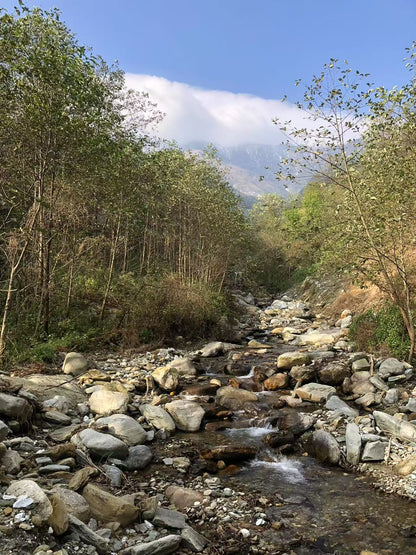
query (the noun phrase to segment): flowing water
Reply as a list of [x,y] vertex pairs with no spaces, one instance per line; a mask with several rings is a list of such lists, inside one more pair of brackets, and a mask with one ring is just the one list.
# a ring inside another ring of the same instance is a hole
[[271,505],[263,508],[269,522],[281,522],[281,528],[265,527],[260,535],[273,547],[270,553],[292,553],[298,555],[312,555],[327,554],[338,555],[359,554],[363,551],[375,552],[379,555],[416,555],[416,504],[409,500],[384,494],[374,489],[365,477],[343,472],[339,467],[326,467],[310,457],[281,457],[263,443],[263,437],[272,431],[270,426],[226,429],[220,432],[207,432],[194,435],[194,441],[204,447],[229,444],[259,446],[259,452],[256,460],[246,463],[237,475],[222,478],[224,485],[238,491],[250,491],[268,499]]

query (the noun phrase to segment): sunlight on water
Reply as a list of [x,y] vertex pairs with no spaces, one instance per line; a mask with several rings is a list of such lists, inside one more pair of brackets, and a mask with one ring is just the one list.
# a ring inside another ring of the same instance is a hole
[[235,428],[230,428],[224,431],[225,433],[230,435],[234,437],[249,438],[260,438],[268,434],[273,429],[271,425],[267,425],[269,426],[261,427]]

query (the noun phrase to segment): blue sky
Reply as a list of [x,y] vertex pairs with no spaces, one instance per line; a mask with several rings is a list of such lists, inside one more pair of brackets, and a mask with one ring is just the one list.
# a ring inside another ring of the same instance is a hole
[[[44,8],[57,7],[62,11],[62,18],[83,44],[89,45],[109,62],[117,60],[124,71],[141,76],[128,82],[142,89],[145,81],[164,111],[175,108],[164,104],[164,96],[172,92],[171,82],[183,83],[187,93],[181,101],[195,100],[194,90],[228,91],[241,100],[248,94],[263,99],[280,99],[286,94],[291,101],[298,101],[301,91],[294,86],[295,80],[300,77],[307,81],[332,57],[349,60],[351,66],[370,74],[375,83],[391,87],[406,82],[408,75],[402,62],[406,49],[416,38],[416,0],[158,0],[40,0],[26,2],[28,6],[39,5]],[[203,105],[203,114],[206,120],[213,103],[220,101],[217,96]],[[3,0],[1,6],[11,10],[15,2]],[[181,118],[176,117],[175,127],[181,125]],[[155,76],[150,87],[148,76]],[[233,103],[231,95],[225,104]]]

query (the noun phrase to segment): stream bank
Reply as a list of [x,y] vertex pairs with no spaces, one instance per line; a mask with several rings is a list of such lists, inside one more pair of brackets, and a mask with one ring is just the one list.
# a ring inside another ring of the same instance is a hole
[[[250,317],[241,328],[247,340],[241,345],[213,342],[192,353],[166,349],[126,356],[95,353],[87,359],[75,353],[67,357],[62,370],[52,374],[3,376],[1,381],[0,414],[5,421],[0,428],[1,505],[0,538],[3,553],[73,554],[118,553],[129,555],[148,553],[285,553],[292,554],[349,553],[408,554],[416,552],[415,505],[416,478],[413,369],[400,361],[374,361],[365,353],[352,353],[347,333],[353,317],[347,310],[336,323],[316,315],[307,304],[284,297],[258,309],[250,296],[241,299]],[[391,496],[374,489],[368,479],[383,489],[406,497]]]

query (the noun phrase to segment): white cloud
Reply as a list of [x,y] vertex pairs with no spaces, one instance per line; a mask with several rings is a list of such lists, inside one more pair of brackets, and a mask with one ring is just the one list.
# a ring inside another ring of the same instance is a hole
[[293,105],[276,100],[266,99],[246,94],[238,94],[225,91],[210,90],[194,87],[184,83],[174,82],[158,76],[126,74],[126,83],[128,87],[149,93],[150,98],[166,115],[159,127],[159,133],[164,138],[173,139],[182,144],[198,141],[209,142],[225,146],[249,143],[254,144],[281,144],[282,136],[277,127],[272,121],[277,116],[281,121],[291,120],[301,127],[308,126],[303,112]]

